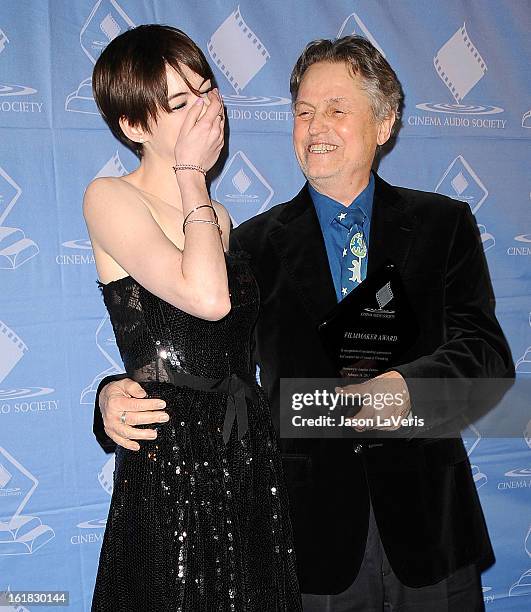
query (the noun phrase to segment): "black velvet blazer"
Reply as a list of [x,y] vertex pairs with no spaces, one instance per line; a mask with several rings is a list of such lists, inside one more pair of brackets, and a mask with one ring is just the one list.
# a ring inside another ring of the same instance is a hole
[[[476,563],[482,570],[492,563],[494,558],[465,449],[459,436],[450,439],[380,440],[376,443],[337,439],[282,439],[283,465],[288,484],[301,590],[310,593],[337,593],[347,588],[357,575],[365,548],[370,498],[384,546],[394,572],[404,584],[416,587],[434,583],[465,564]],[[375,191],[369,245],[368,274],[390,258],[399,268],[406,292],[419,321],[420,335],[397,369],[406,378],[467,377],[510,377],[515,374],[509,349],[495,316],[493,294],[477,227],[468,205],[436,194],[392,187],[375,175]],[[260,288],[261,302],[253,355],[261,369],[261,382],[270,399],[275,425],[279,424],[279,378],[322,378],[336,375],[317,334],[317,326],[337,301],[320,226],[306,185],[296,197],[242,224],[232,234],[231,249],[247,251]],[[416,401],[411,390],[415,414],[422,418],[425,407]]]

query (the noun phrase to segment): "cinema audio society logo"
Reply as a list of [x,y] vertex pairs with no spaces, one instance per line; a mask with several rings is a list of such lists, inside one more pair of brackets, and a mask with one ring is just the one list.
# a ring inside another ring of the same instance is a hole
[[[43,401],[39,400],[25,401],[31,398],[35,398],[52,393],[54,389],[46,387],[27,387],[23,388],[0,388],[0,414],[22,413],[53,410],[57,410],[57,402],[53,400]],[[3,385],[4,381],[28,352],[28,348],[22,339],[11,329],[0,320],[0,385]]]
[[[37,93],[37,90],[29,86],[10,83],[0,81],[0,111],[5,112],[38,113],[42,112],[43,103],[38,101],[30,101],[17,99],[21,96],[29,96]],[[3,62],[6,62],[5,56],[9,54],[8,47],[10,41],[5,32],[0,27],[0,53]]]
[[240,149],[231,159],[225,167],[215,187],[214,197],[226,206],[231,216],[234,227],[259,213],[265,211],[274,194],[273,190],[264,177]]
[[433,64],[438,75],[453,97],[456,103],[424,103],[416,105],[417,109],[441,113],[454,113],[468,115],[497,114],[503,112],[503,108],[491,106],[462,104],[463,100],[487,72],[487,66],[483,58],[471,40],[466,29],[466,23],[439,49],[433,59]]
[[95,400],[97,388],[103,378],[123,372],[123,368],[117,346],[112,326],[109,317],[105,316],[100,322],[95,333],[95,340],[97,348],[105,360],[107,368],[99,372],[93,379],[89,385],[82,390],[80,398],[80,404],[86,404],[93,405]]
[[13,227],[6,226],[5,221],[22,194],[22,190],[12,177],[0,166],[0,269],[7,269],[12,270],[21,266],[39,253],[39,249],[36,243],[27,237],[22,229]]
[[346,17],[341,26],[336,36],[337,39],[349,35],[361,35],[371,42],[372,45],[377,48],[384,58],[386,56],[383,50],[365,24],[361,19],[358,14],[354,12]]
[[487,64],[471,40],[464,24],[435,54],[433,61],[436,72],[455,101],[451,103],[434,103],[428,102],[417,104],[416,108],[430,113],[423,115],[412,114],[408,116],[406,121],[409,126],[447,127],[493,129],[504,129],[507,123],[506,119],[491,117],[503,112],[503,108],[496,106],[465,104],[464,100],[478,83],[487,74]]
[[0,446],[0,516],[4,519],[0,521],[0,555],[13,555],[32,554],[55,537],[55,532],[51,527],[44,525],[38,517],[29,515],[23,515],[23,511],[40,482],[4,448]]
[[[471,209],[473,214],[476,214],[485,201],[489,192],[477,174],[463,156],[458,155],[450,164],[435,188],[435,192],[443,194],[460,200],[468,203]],[[488,232],[485,225],[478,224],[481,240],[485,252],[494,246],[496,241],[493,235]]]
[[[55,257],[57,265],[75,265],[94,264],[95,262],[91,243],[89,239],[84,238],[65,241],[61,244],[65,251]],[[94,179],[102,177],[118,177],[123,176],[128,173],[121,160],[117,150],[114,155],[110,158],[93,178]]]
[[[261,96],[249,96],[242,94],[249,83],[264,67],[270,58],[270,54],[258,36],[246,23],[238,6],[225,20],[212,35],[208,43],[208,53],[218,68],[226,78],[233,89],[234,94],[223,95],[223,99],[226,106],[261,107],[268,106],[287,105],[291,103],[290,99],[281,97]],[[268,118],[287,119],[292,113],[282,113],[282,117],[263,117]],[[252,118],[250,111],[247,111],[249,115],[244,117],[235,116],[234,118]],[[253,117],[260,120],[260,114]],[[230,111],[228,117],[232,119]]]
[[[99,56],[108,43],[121,33],[136,26],[135,25],[116,0],[98,0],[92,10],[81,30],[79,39],[81,48],[91,63],[95,64]],[[91,76],[84,79],[74,91],[67,96],[65,103],[65,110],[68,111],[89,114],[99,114],[92,93]]]

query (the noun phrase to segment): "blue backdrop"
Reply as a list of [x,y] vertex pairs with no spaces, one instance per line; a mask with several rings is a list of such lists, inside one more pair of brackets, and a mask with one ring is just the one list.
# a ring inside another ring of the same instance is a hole
[[[97,286],[94,262],[81,212],[83,189],[96,176],[125,174],[135,168],[136,158],[111,136],[97,113],[89,84],[93,65],[104,46],[124,29],[143,23],[167,23],[183,29],[207,52],[225,100],[231,132],[229,154],[223,171],[212,185],[213,196],[226,205],[236,224],[292,196],[304,182],[292,153],[288,73],[304,45],[311,39],[361,33],[379,47],[396,71],[407,95],[402,128],[394,150],[381,162],[380,174],[393,184],[443,193],[468,202],[478,220],[497,298],[497,313],[511,345],[519,376],[531,376],[531,234],[529,160],[531,113],[529,62],[529,4],[527,0],[426,0],[299,0],[295,1],[211,0],[2,0],[0,14],[0,590],[68,589],[73,610],[88,610],[112,486],[113,460],[102,452],[91,433],[93,397],[100,378],[123,369]],[[486,607],[502,611],[531,609],[531,423],[518,439],[486,439],[475,429],[466,443],[497,556],[497,564],[483,576]]]

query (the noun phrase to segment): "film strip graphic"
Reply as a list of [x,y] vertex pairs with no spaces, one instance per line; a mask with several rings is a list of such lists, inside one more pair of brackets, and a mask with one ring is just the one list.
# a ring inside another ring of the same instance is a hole
[[99,27],[102,32],[107,38],[110,43],[113,39],[121,33],[121,28],[113,16],[109,12],[103,19],[100,23]]
[[[433,61],[436,71],[451,92],[458,105],[466,95],[487,71],[487,66],[481,55],[471,40],[466,30],[466,24],[465,23],[437,53]],[[463,61],[465,69],[472,68],[470,79],[463,79]],[[455,62],[449,62],[450,56]]]
[[26,345],[7,325],[0,321],[0,383],[8,376],[11,371],[29,349]]
[[376,294],[376,298],[378,305],[380,309],[384,308],[393,299],[394,295],[391,288],[391,284],[389,281],[385,286],[378,290]]
[[98,475],[98,479],[100,484],[105,491],[110,495],[112,495],[114,482],[115,457],[113,454],[107,461],[100,471]]
[[118,150],[116,151],[112,157],[107,161],[94,178],[94,179],[104,177],[119,177],[123,176],[129,172],[124,166],[120,158]]
[[244,20],[238,7],[220,26],[213,34],[208,44],[208,52],[218,68],[225,76],[238,95],[271,57],[269,53],[259,38]]

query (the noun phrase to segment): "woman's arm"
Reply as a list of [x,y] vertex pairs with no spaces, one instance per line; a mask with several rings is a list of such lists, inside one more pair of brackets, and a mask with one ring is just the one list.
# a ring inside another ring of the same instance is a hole
[[[112,259],[146,289],[178,308],[203,319],[214,320],[224,317],[230,311],[230,302],[223,244],[217,226],[207,223],[191,223],[186,226],[183,251],[179,249],[165,234],[153,217],[149,209],[131,186],[124,181],[113,178],[102,178],[91,182],[85,194],[83,209],[91,240],[97,257],[99,251]],[[208,169],[216,160],[223,143],[222,118],[218,115],[221,106],[217,97],[209,105],[204,115],[200,118],[201,104],[194,105],[183,124],[175,150],[187,151],[186,163],[193,163]],[[175,173],[181,195],[184,218],[196,207],[205,204],[211,204],[204,178],[198,171],[186,170]],[[213,210],[202,208],[190,214],[190,219],[214,220]],[[222,222],[226,228],[227,222],[225,217]]]

